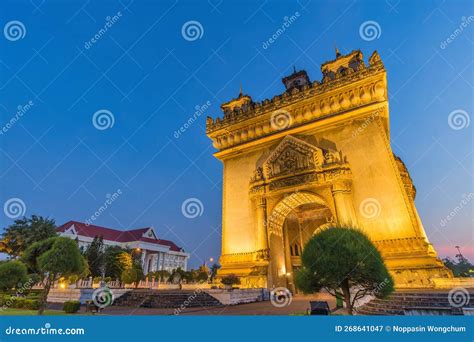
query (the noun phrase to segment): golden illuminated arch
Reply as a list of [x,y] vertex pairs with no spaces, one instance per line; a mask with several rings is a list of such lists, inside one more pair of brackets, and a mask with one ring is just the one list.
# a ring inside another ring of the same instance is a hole
[[301,192],[295,192],[287,196],[278,202],[273,209],[270,216],[268,218],[268,227],[270,235],[282,236],[283,226],[285,220],[288,214],[294,209],[302,205],[309,204],[319,204],[329,208],[325,200],[319,196],[315,194],[310,192],[303,191]]

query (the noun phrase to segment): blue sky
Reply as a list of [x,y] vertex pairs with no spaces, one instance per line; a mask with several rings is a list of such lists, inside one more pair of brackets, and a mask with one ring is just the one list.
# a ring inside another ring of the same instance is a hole
[[[444,227],[440,224],[473,189],[473,164],[472,123],[467,124],[473,113],[473,4],[467,1],[434,2],[424,1],[246,1],[235,2],[205,1],[51,1],[39,2],[5,0],[1,4],[0,23],[4,28],[12,21],[21,21],[20,36],[5,32],[0,38],[0,118],[3,127],[14,117],[18,107],[33,103],[23,115],[0,136],[0,204],[17,197],[25,203],[26,215],[37,214],[54,218],[60,224],[70,220],[85,221],[103,204],[107,197],[120,189],[122,194],[94,223],[124,229],[154,226],[159,237],[173,240],[192,254],[191,266],[220,255],[221,165],[212,155],[214,150],[205,134],[205,116],[220,116],[220,104],[236,96],[242,82],[244,91],[256,100],[270,98],[284,89],[280,79],[294,68],[306,70],[312,80],[321,80],[320,64],[334,58],[334,43],[344,53],[360,48],[367,59],[374,50],[378,50],[388,72],[393,149],[407,164],[418,191],[416,203],[427,233],[441,256],[454,255],[457,244],[466,255],[473,256],[473,204],[470,200]],[[189,198],[198,198],[203,204],[202,216],[187,219],[181,212],[182,202]],[[100,131],[92,123],[93,114],[102,109],[110,111],[115,119],[112,127]],[[380,28],[378,38],[365,41],[358,30],[366,21],[375,21]],[[197,21],[203,29],[197,40],[183,39],[182,26],[189,21]],[[211,106],[177,139],[174,133],[206,102]],[[296,18],[274,42],[265,48],[264,43],[292,16]],[[464,120],[461,129],[453,129],[447,118],[453,111]],[[5,227],[14,220],[1,213],[0,226]],[[114,23],[102,34],[98,33],[111,19]],[[100,38],[91,43],[97,33]]]

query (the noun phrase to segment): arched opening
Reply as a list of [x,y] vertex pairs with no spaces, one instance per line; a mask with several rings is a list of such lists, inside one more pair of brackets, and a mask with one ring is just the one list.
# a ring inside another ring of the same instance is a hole
[[301,265],[301,257],[304,247],[315,232],[321,227],[333,220],[333,214],[324,200],[315,194],[307,192],[295,192],[283,198],[273,209],[269,218],[269,223],[270,239],[273,262],[273,272],[276,276],[275,283],[285,286],[296,293],[294,282],[294,274]]

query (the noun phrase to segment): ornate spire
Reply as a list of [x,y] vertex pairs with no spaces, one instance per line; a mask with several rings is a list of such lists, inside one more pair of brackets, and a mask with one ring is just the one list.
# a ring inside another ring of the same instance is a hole
[[334,45],[336,54],[336,58],[341,57],[339,56],[343,56],[342,55],[336,45],[335,43]]
[[240,81],[240,86],[239,97],[242,97],[243,95],[242,81],[241,83]]

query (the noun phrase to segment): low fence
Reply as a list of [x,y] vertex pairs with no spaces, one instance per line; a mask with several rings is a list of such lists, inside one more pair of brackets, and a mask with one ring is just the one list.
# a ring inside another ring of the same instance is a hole
[[[76,300],[83,304],[87,301],[93,300],[93,295],[95,291],[102,291],[97,289],[89,288],[69,288],[65,289],[59,288],[55,288],[50,290],[47,301],[51,303],[64,303],[65,301]],[[130,289],[121,289],[117,288],[112,290],[114,300],[118,298],[124,294],[130,291]]]
[[[52,285],[51,289],[94,289],[106,286],[109,288],[120,289],[132,289],[136,288],[143,289],[152,289],[175,290],[179,289],[188,290],[193,290],[198,288],[203,289],[209,289],[214,285],[209,283],[188,283],[176,284],[168,282],[161,282],[153,278],[146,278],[138,283],[138,285],[134,284],[124,284],[118,280],[106,282],[102,281],[96,281],[92,278],[78,280],[76,283],[69,284],[66,282],[57,281]],[[38,283],[31,288],[36,289],[43,289],[43,283]]]

